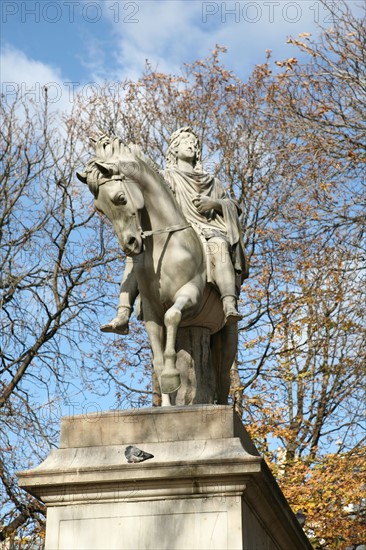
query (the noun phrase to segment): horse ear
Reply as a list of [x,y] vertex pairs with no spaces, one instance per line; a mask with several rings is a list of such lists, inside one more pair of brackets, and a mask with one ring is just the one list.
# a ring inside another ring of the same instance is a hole
[[113,169],[111,165],[104,163],[99,162],[95,162],[95,166],[101,171],[104,176],[112,176],[113,174]]
[[76,175],[79,180],[80,181],[85,184],[87,184],[87,176],[86,172],[81,173],[77,172],[76,171]]

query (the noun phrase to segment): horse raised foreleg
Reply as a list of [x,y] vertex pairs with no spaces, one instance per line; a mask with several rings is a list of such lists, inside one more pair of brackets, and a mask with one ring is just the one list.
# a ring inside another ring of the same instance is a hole
[[180,293],[176,295],[174,305],[166,311],[164,318],[164,323],[166,327],[166,344],[164,354],[164,369],[161,376],[161,389],[163,393],[173,393],[177,391],[181,384],[180,375],[176,367],[176,340],[177,332],[182,316],[183,311],[195,305],[200,295],[199,287],[191,282],[180,289]]

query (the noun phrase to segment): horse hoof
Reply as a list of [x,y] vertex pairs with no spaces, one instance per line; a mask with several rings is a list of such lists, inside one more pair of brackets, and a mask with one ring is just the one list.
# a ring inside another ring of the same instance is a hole
[[120,324],[113,322],[117,320],[114,320],[109,323],[103,324],[100,328],[101,331],[105,333],[113,333],[121,335],[125,335],[129,334],[129,327],[128,322],[126,323]]
[[228,326],[232,325],[242,320],[244,318],[243,317],[240,313],[235,310],[230,310],[226,313],[225,318],[227,327]]
[[161,392],[164,394],[170,394],[175,392],[180,388],[181,384],[181,380],[180,376],[178,372],[171,372],[173,373],[162,374],[161,379]]

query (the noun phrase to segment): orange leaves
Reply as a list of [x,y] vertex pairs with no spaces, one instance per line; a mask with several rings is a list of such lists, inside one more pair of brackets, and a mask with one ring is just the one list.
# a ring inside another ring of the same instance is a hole
[[328,189],[331,185],[329,182],[321,181],[323,182],[319,182],[319,189],[323,191],[327,191]]
[[316,112],[315,114],[318,116],[320,116],[330,111],[331,109],[331,108],[325,105],[322,105]]
[[357,154],[353,153],[355,152],[351,150],[348,150],[347,155],[350,158],[354,160],[356,160],[358,158]]
[[245,342],[244,345],[245,348],[248,349],[254,348],[258,343],[258,339],[256,338],[250,340]]
[[[319,457],[314,461],[309,462],[305,459],[297,458],[292,465],[287,466],[284,474],[279,480],[282,489],[294,511],[303,510],[306,516],[305,531],[316,540],[323,539],[327,548],[335,548],[338,540],[344,539],[344,546],[336,546],[344,549],[348,540],[360,544],[366,540],[366,526],[364,520],[366,510],[364,497],[365,493],[366,477],[365,449],[361,448],[356,451],[342,454],[335,453]],[[278,470],[278,465],[274,465],[274,471]]]
[[[316,51],[303,42],[292,37],[289,37],[287,41],[288,44],[290,44],[294,45],[298,47],[302,50],[306,52],[313,57],[316,57],[317,55]],[[299,35],[300,37],[304,35]]]
[[237,86],[233,84],[229,84],[231,85],[226,85],[224,89],[225,89],[226,92],[236,92],[237,90]]
[[295,65],[299,62],[298,61],[295,57],[292,57],[283,61],[276,61],[275,64],[280,67],[286,67],[286,70],[293,69],[294,65]]
[[218,57],[218,54],[221,53],[226,53],[227,51],[227,47],[222,45],[217,44],[216,43],[215,48],[212,52],[213,57]]

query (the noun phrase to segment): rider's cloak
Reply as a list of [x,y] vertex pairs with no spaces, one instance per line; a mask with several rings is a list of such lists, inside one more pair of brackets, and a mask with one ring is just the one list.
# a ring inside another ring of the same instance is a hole
[[[239,218],[241,211],[237,202],[230,198],[219,180],[206,172],[199,170],[192,172],[185,172],[172,167],[163,171],[163,177],[173,191],[186,219],[190,222],[200,237],[206,241],[213,237],[219,237],[224,239],[228,242],[232,261],[235,270],[241,281],[248,276],[248,267],[244,249],[242,233]],[[203,214],[198,211],[193,202],[197,195],[204,195],[220,201],[223,215],[212,210]],[[210,279],[208,272],[208,280]]]

